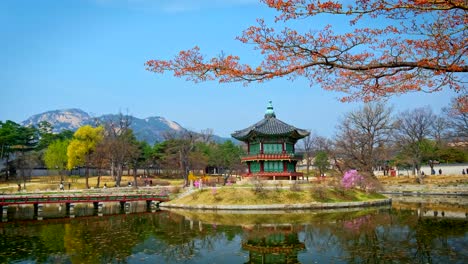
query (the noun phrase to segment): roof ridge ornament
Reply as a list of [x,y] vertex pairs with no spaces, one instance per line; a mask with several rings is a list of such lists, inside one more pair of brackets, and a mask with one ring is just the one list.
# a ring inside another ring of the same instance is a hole
[[275,112],[274,112],[272,104],[272,103],[271,99],[268,104],[267,109],[265,112],[265,116],[263,117],[268,118],[272,118],[270,117],[276,118]]

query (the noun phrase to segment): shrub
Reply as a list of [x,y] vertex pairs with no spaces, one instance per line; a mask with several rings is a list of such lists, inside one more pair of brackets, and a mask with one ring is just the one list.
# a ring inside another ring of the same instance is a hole
[[362,175],[356,170],[348,170],[344,175],[341,181],[341,186],[346,189],[357,188],[364,190],[367,192],[374,192],[381,189],[381,186],[378,180],[371,176],[366,174]]
[[341,185],[346,189],[349,189],[358,187],[362,187],[364,184],[364,178],[363,176],[359,174],[357,170],[348,170],[344,175],[341,181]]
[[290,190],[294,192],[298,192],[301,191],[301,188],[297,182],[296,180],[290,187]]
[[265,184],[263,180],[257,177],[253,180],[253,185],[254,185],[253,189],[255,194],[264,195],[265,193]]
[[218,196],[218,192],[216,187],[213,187],[211,190],[211,192],[215,200],[218,201],[222,199]]
[[322,186],[316,186],[311,189],[311,193],[312,197],[317,199],[321,201],[322,200],[324,200],[326,192],[325,188]]
[[281,191],[282,187],[283,187],[283,183],[280,181],[276,183],[275,184],[275,189],[277,192]]

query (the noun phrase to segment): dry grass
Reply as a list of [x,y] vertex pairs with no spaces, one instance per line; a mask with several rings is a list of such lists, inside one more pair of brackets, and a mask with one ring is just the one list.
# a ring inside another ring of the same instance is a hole
[[[38,176],[26,181],[26,192],[59,191],[59,187],[61,179],[60,176]],[[70,183],[70,190],[81,190],[86,189],[86,181],[85,177],[69,176],[64,176],[64,184],[65,190],[68,190],[68,183]],[[108,188],[111,188],[115,186],[115,182],[111,176],[101,176],[99,186],[97,186],[98,176],[88,178],[90,188],[102,188],[106,183]],[[0,182],[0,193],[18,193],[18,183],[21,183],[22,192],[25,192],[24,187],[24,183],[21,181],[15,181],[14,180],[7,182]],[[183,180],[176,179],[178,180],[169,179],[171,180],[152,178],[153,186],[158,185],[164,186],[171,185],[183,185]],[[121,182],[121,186],[126,186],[128,182],[133,182],[133,176],[123,176]],[[138,178],[138,186],[144,186],[144,179]]]
[[313,189],[297,191],[293,191],[284,189],[278,190],[265,190],[261,193],[255,192],[255,188],[242,188],[222,187],[224,188],[205,189],[179,199],[173,200],[169,203],[177,204],[194,205],[200,204],[209,205],[248,205],[255,204],[259,205],[264,204],[294,204],[301,203],[324,202],[359,201],[386,198],[382,195],[376,194],[366,194],[365,192],[354,190],[339,191],[329,188],[324,188],[321,194],[317,195],[316,191]]
[[[445,185],[462,184],[468,184],[468,175],[430,175],[424,177],[424,184],[435,184],[443,186]],[[400,176],[398,177],[378,177],[378,179],[382,184],[387,185],[413,184],[417,184],[416,177],[414,176]]]

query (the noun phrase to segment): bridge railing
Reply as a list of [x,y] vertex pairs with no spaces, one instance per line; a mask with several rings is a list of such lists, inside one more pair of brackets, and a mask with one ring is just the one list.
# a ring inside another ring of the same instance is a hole
[[59,203],[78,203],[101,202],[120,202],[143,201],[147,201],[151,200],[164,202],[170,200],[169,195],[153,194],[129,194],[122,193],[118,194],[114,194],[88,195],[83,194],[63,195],[58,194],[56,195],[14,195],[0,196],[0,206],[16,204],[36,204]]

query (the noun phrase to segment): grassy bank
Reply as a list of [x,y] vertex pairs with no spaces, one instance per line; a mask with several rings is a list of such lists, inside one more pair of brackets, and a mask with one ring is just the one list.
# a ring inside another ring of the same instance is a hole
[[199,205],[197,204],[210,205],[250,205],[254,204],[258,205],[271,204],[290,204],[320,202],[336,202],[365,201],[386,198],[385,196],[375,193],[368,193],[357,190],[340,190],[324,187],[301,190],[277,189],[270,189],[259,192],[252,188],[242,188],[224,187],[220,188],[204,189],[178,199],[172,200],[169,204]]

